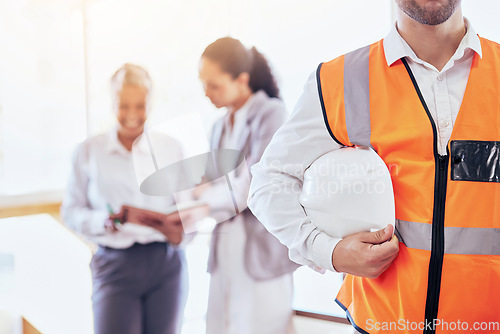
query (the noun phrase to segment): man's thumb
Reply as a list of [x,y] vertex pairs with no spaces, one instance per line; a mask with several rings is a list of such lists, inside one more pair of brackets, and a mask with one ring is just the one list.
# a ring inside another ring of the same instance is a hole
[[362,241],[365,242],[375,244],[379,244],[391,239],[393,232],[393,226],[389,224],[383,229],[378,230],[378,231],[366,233]]

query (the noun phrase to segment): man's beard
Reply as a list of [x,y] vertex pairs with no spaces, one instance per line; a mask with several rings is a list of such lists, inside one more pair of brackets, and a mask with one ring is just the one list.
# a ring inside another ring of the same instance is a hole
[[458,7],[461,3],[461,0],[449,0],[447,4],[436,10],[428,10],[424,8],[417,4],[415,0],[396,0],[396,2],[399,7],[403,12],[416,21],[422,24],[431,25],[438,25],[448,20]]

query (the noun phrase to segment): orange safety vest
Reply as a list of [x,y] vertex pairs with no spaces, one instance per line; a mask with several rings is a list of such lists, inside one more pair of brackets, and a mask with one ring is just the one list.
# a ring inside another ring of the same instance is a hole
[[396,206],[396,229],[400,244],[399,256],[377,280],[347,275],[336,301],[345,310],[352,325],[362,333],[500,333],[500,46],[481,37],[482,58],[475,54],[462,104],[447,148],[448,154],[441,156],[437,150],[437,129],[409,67],[403,58],[389,66],[385,60],[383,40],[320,65],[317,72],[318,88],[326,125],[333,139],[343,146],[361,145],[372,147],[390,167]]

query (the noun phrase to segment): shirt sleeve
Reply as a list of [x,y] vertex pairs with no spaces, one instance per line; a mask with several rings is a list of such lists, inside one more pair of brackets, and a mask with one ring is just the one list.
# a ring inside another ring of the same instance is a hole
[[331,237],[319,229],[307,215],[299,201],[305,170],[318,158],[325,153],[341,148],[329,134],[324,122],[319,98],[315,73],[309,77],[302,94],[289,118],[277,132],[264,153],[261,160],[252,167],[252,180],[250,188],[248,203],[249,207],[254,214],[266,227],[273,234],[285,245],[289,248],[289,257],[295,262],[315,268],[318,267],[335,271],[332,262],[332,254],[335,247],[341,239]]
[[86,143],[82,143],[76,149],[73,155],[72,162],[72,169],[61,208],[61,213],[64,223],[70,228],[76,232],[89,237],[105,234],[106,232],[104,224],[109,215],[106,210],[97,210],[90,207],[87,195],[87,191],[89,182],[89,178],[85,167],[88,163],[88,159]]

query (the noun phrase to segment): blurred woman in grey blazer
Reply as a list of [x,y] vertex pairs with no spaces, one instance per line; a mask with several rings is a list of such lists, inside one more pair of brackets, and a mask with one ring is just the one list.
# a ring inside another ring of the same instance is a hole
[[[207,318],[207,334],[278,334],[293,333],[292,322],[292,298],[293,290],[292,273],[298,266],[289,260],[287,249],[273,236],[264,227],[247,208],[231,218],[217,225],[213,232],[208,267],[211,277]],[[266,59],[255,47],[247,50],[239,40],[227,37],[219,39],[207,47],[201,57],[199,73],[206,95],[217,108],[226,108],[227,113],[213,125],[211,140],[211,150],[222,149],[231,149],[240,151],[246,161],[248,168],[260,160],[262,154],[275,132],[285,120],[287,115],[284,105],[279,97],[279,91]],[[234,208],[234,203],[222,195],[227,186],[207,183],[195,191],[199,199],[209,204],[213,215],[217,215],[217,211]],[[247,199],[249,188],[239,184],[231,188],[234,196]]]

